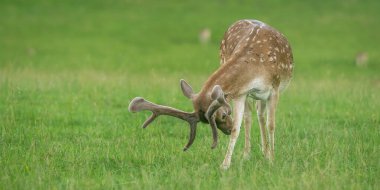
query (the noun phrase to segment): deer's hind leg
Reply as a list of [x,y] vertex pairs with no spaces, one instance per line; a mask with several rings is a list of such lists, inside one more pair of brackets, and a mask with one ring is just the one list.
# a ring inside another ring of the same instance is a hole
[[275,143],[275,139],[274,135],[275,131],[275,113],[279,97],[279,93],[278,88],[277,89],[273,89],[273,90],[270,97],[268,101],[267,108],[267,122],[269,133],[269,140],[270,148],[269,157],[268,157],[272,162],[274,158]]
[[266,105],[266,101],[262,100],[257,100],[256,102],[256,106],[258,121],[260,129],[261,141],[261,149],[263,153],[266,158],[269,158],[270,150],[268,145],[267,136],[269,134],[267,134],[265,118]]

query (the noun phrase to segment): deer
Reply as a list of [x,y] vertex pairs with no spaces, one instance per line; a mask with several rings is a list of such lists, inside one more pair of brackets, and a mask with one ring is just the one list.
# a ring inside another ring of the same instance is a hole
[[292,50],[286,37],[274,28],[263,22],[256,20],[245,19],[237,21],[231,25],[225,33],[220,46],[220,67],[210,75],[203,85],[199,93],[195,93],[190,85],[184,80],[180,79],[180,86],[184,96],[192,101],[194,111],[187,112],[171,107],[153,103],[141,97],[137,97],[132,100],[128,108],[130,112],[138,112],[144,110],[151,111],[152,115],[141,125],[144,129],[160,115],[168,115],[186,121],[190,127],[189,139],[183,150],[186,151],[193,143],[196,135],[197,123],[205,123],[210,125],[213,139],[211,147],[213,149],[218,145],[218,129],[230,137],[225,157],[221,165],[221,169],[228,169],[231,164],[231,159],[236,142],[239,136],[241,126],[244,120],[245,140],[243,158],[249,159],[251,150],[250,135],[252,120],[252,111],[255,103],[261,139],[261,150],[265,158],[272,163],[274,159],[275,137],[275,114],[280,95],[287,87],[291,80],[294,67]]

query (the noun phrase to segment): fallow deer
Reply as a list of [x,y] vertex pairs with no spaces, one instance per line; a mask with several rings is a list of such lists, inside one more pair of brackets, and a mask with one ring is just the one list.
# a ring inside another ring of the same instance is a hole
[[[265,157],[272,161],[274,157],[275,112],[280,93],[287,87],[292,77],[293,66],[293,57],[291,48],[285,36],[270,26],[262,22],[255,20],[241,20],[236,22],[226,31],[220,47],[221,66],[207,79],[199,93],[195,94],[189,84],[183,80],[179,81],[183,94],[193,102],[194,112],[186,112],[173,108],[152,103],[140,97],[133,98],[129,106],[129,111],[134,112],[145,110],[151,111],[152,115],[144,122],[143,127],[147,127],[158,115],[166,115],[173,116],[188,122],[190,126],[190,134],[189,141],[183,150],[187,150],[192,144],[195,138],[197,122],[209,123],[211,127],[213,136],[213,143],[211,147],[215,148],[218,139],[217,128],[227,135],[231,135],[226,156],[220,168],[226,169],[230,166],[231,158],[235,144],[240,132],[240,127],[244,118],[245,132],[245,137],[244,158],[248,158],[250,154],[250,131],[252,123],[252,107],[250,99],[256,100],[256,108],[261,134],[261,139],[262,151]],[[267,139],[267,130],[269,130],[269,146]],[[266,123],[264,114],[266,110],[267,114]],[[234,104],[233,105],[232,113],[230,103]]]

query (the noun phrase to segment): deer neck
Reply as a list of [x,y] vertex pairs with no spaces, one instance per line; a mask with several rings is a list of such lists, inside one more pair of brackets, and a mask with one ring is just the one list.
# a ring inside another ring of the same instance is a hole
[[227,101],[231,100],[234,97],[239,94],[239,90],[240,90],[235,84],[236,80],[240,80],[239,73],[241,73],[244,71],[240,71],[241,67],[232,60],[229,62],[225,63],[218,68],[205,82],[201,91],[199,94],[201,97],[207,99],[207,107],[211,101],[209,97],[212,90],[215,85],[220,85],[223,91],[227,97]]
[[220,85],[223,90],[227,96],[227,101],[231,100],[234,94],[237,94],[239,89],[234,89],[232,85],[230,85],[231,81],[236,77],[231,73],[231,65],[233,64],[226,64],[228,63],[224,64],[210,76],[204,84],[201,90],[193,100],[194,107],[197,113],[198,111],[200,119],[200,120],[207,123],[208,122],[204,115],[212,102],[211,95],[212,90],[215,85]]

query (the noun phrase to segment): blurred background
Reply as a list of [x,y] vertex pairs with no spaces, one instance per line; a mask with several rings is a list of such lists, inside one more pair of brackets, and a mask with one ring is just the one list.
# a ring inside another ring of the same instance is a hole
[[[25,1],[9,1],[3,0],[1,4],[0,65],[3,69],[17,69],[30,68],[54,71],[88,69],[111,71],[117,70],[132,73],[148,72],[165,73],[179,72],[189,74],[208,74],[218,67],[219,44],[226,29],[237,20],[247,18],[261,20],[276,28],[285,34],[293,46],[297,75],[305,72],[323,74],[334,67],[339,67],[338,74],[342,74],[346,68],[354,67],[356,56],[360,53],[365,53],[368,58],[365,64],[374,69],[379,67],[378,43],[379,23],[378,2],[369,0],[361,1],[301,1],[291,0],[286,2],[276,1],[250,1],[244,0],[232,1],[222,0],[205,2],[201,1],[146,1],[142,0],[132,1],[125,0],[97,1],[61,1],[47,0]],[[209,33],[209,41],[200,44],[199,35],[205,28]]]
[[[0,187],[13,189],[29,187],[39,188],[113,188],[128,185],[133,188],[166,188],[169,183],[171,188],[228,188],[236,187],[247,188],[282,187],[286,189],[323,188],[364,189],[378,187],[379,162],[378,155],[379,146],[380,40],[380,0],[271,0],[267,1],[235,0],[194,0],[190,1],[170,0],[94,0],[88,1],[66,0],[0,0]],[[276,166],[271,167],[265,164],[259,150],[259,132],[257,127],[253,127],[254,161],[246,165],[239,163],[243,142],[242,137],[238,142],[231,172],[223,175],[217,170],[226,149],[228,137],[222,135],[217,149],[210,153],[211,137],[209,127],[200,127],[196,141],[189,152],[183,155],[180,151],[188,135],[183,123],[165,118],[160,119],[153,127],[143,131],[138,127],[149,114],[130,114],[127,109],[130,100],[136,96],[142,96],[152,101],[191,111],[191,104],[182,94],[179,88],[179,79],[185,78],[197,92],[209,75],[219,67],[219,46],[224,33],[230,25],[240,19],[258,19],[283,32],[292,46],[295,64],[293,81],[280,100],[277,118],[278,157]],[[279,171],[274,178],[272,170]]]

